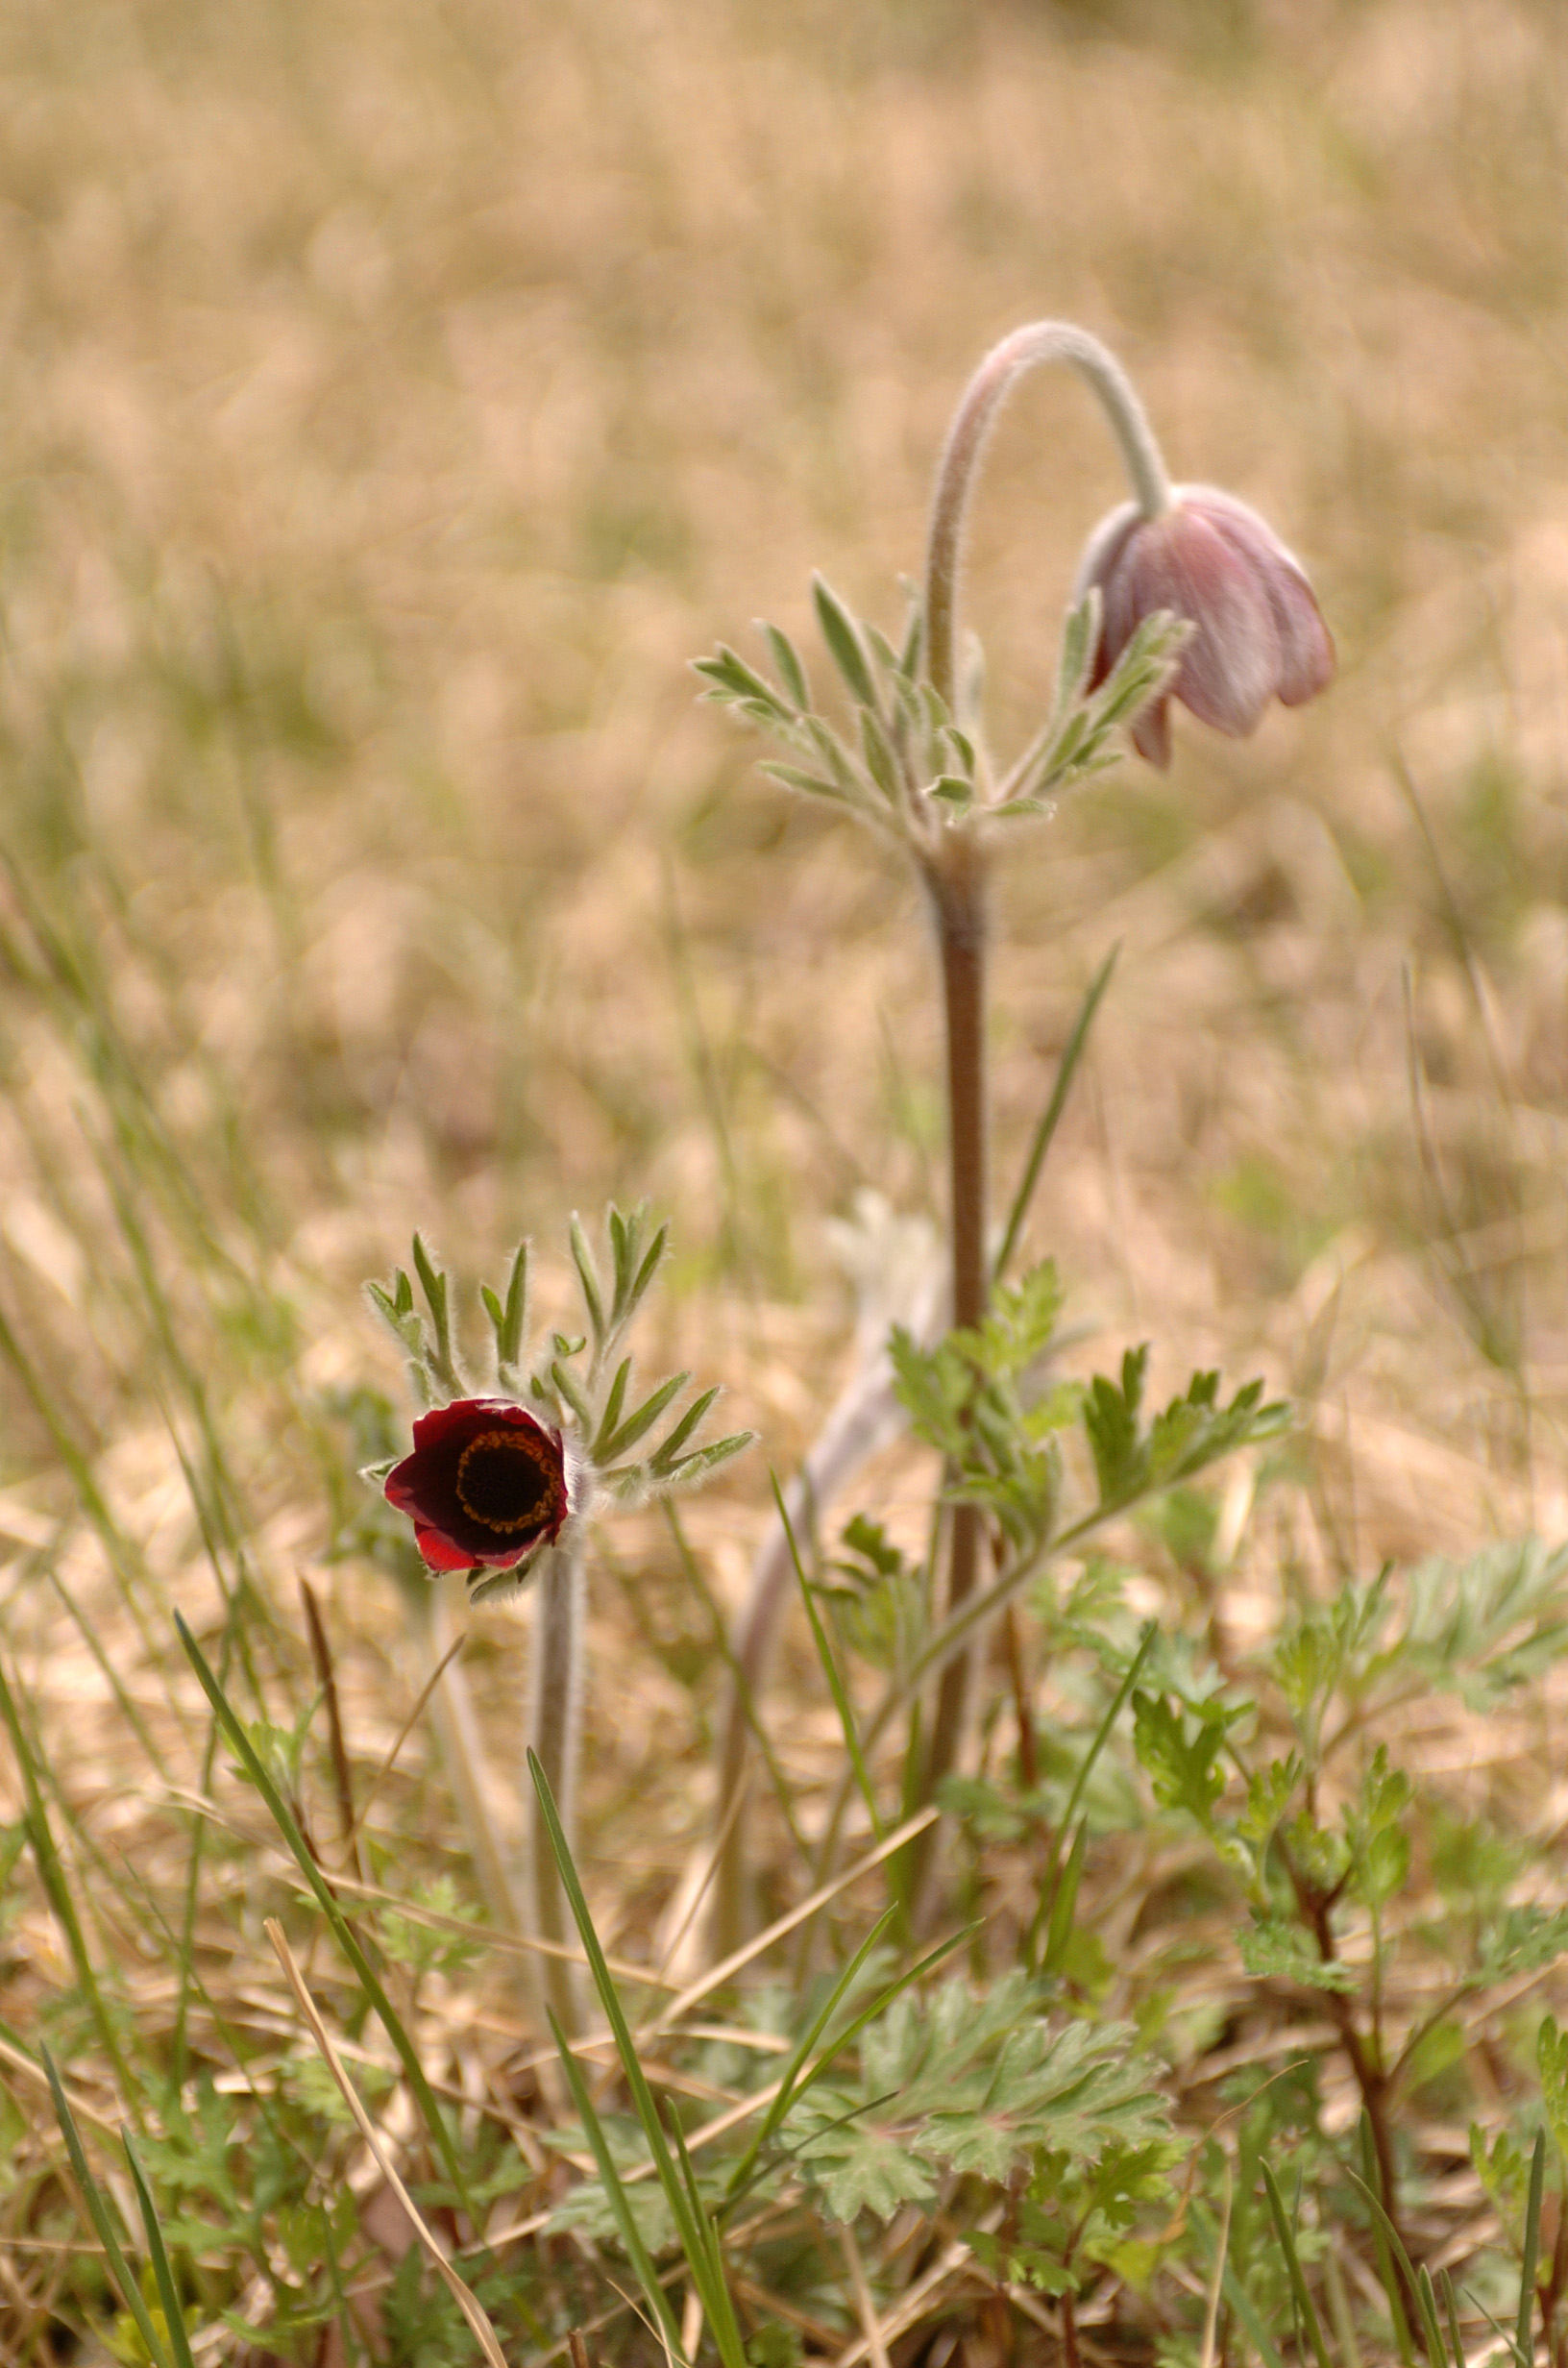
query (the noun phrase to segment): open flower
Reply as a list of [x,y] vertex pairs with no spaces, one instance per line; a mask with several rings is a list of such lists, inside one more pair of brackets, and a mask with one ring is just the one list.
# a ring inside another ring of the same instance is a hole
[[554,1542],[571,1510],[566,1453],[560,1437],[518,1404],[501,1397],[462,1398],[420,1416],[413,1424],[414,1451],[392,1469],[383,1483],[387,1501],[414,1521],[416,1544],[429,1569],[513,1568],[541,1546]]
[[1170,755],[1168,700],[1174,696],[1202,721],[1234,737],[1254,730],[1271,696],[1293,707],[1327,687],[1335,668],[1334,645],[1304,570],[1254,509],[1210,486],[1177,486],[1168,507],[1153,515],[1135,502],[1120,506],[1095,530],[1079,567],[1077,598],[1097,586],[1103,601],[1101,632],[1090,687],[1104,682],[1141,621],[1160,610],[1171,611],[1193,625],[1169,689],[1141,711],[1132,727],[1135,746],[1147,760],[1164,768]]

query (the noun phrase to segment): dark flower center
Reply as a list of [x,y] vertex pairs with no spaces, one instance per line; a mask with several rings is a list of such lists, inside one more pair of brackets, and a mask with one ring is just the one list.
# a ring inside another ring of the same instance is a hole
[[463,1451],[456,1472],[456,1493],[465,1512],[482,1526],[502,1535],[549,1523],[555,1516],[559,1503],[560,1472],[550,1443],[515,1428],[500,1428],[478,1434]]

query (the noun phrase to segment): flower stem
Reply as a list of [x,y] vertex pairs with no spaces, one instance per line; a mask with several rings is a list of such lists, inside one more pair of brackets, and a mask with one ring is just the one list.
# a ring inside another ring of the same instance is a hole
[[[985,1035],[988,913],[986,860],[976,833],[954,831],[924,872],[937,925],[946,1023],[946,1074],[949,1124],[952,1325],[972,1328],[984,1319],[989,1294],[987,1245],[989,1122]],[[921,1800],[928,1800],[956,1759],[966,1722],[970,1684],[971,1655],[957,1655],[942,1675],[921,1788]],[[948,1558],[945,1611],[949,1614],[973,1591],[980,1572],[984,1537],[980,1508],[962,1504],[953,1512]]]
[[1070,324],[1047,321],[1026,325],[1010,333],[981,361],[955,413],[939,469],[929,529],[925,608],[927,669],[932,685],[951,709],[954,697],[957,591],[968,506],[983,448],[1007,395],[1023,373],[1041,363],[1060,362],[1076,370],[1097,397],[1117,443],[1138,504],[1147,517],[1159,516],[1171,506],[1171,490],[1164,461],[1142,406],[1119,364],[1098,339]]
[[[570,1846],[573,1838],[578,1745],[585,1583],[580,1542],[564,1542],[546,1555],[536,1587],[533,1667],[532,1744],[547,1778]],[[569,1908],[537,1800],[529,1810],[529,1879],[535,1937],[560,1946],[571,1942],[574,1936]],[[576,2035],[580,2022],[575,1967],[564,1957],[544,1957],[540,1980],[544,1996],[567,2035]]]
[[[1116,360],[1095,337],[1069,324],[1046,321],[1021,326],[983,359],[958,406],[938,470],[929,529],[924,613],[926,669],[933,688],[952,712],[955,703],[958,584],[968,507],[987,438],[1007,395],[1023,372],[1047,361],[1071,366],[1095,393],[1120,450],[1139,506],[1151,517],[1170,506],[1170,486],[1160,451],[1139,399]],[[953,1326],[971,1327],[983,1320],[988,1302],[988,1084],[985,1039],[988,907],[985,858],[976,830],[949,829],[920,860],[937,925],[945,1009],[949,1129]],[[943,1672],[921,1787],[926,1801],[956,1761],[966,1724],[972,1655],[957,1654]],[[948,1618],[978,1586],[985,1532],[978,1507],[960,1505],[952,1515],[945,1610]]]

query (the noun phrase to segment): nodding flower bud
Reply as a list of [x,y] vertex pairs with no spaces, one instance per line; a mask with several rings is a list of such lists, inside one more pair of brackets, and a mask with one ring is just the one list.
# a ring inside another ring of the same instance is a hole
[[1335,649],[1307,576],[1262,518],[1246,505],[1212,487],[1177,486],[1168,508],[1152,515],[1135,502],[1118,506],[1095,530],[1080,563],[1076,598],[1096,586],[1102,596],[1102,625],[1090,687],[1104,682],[1142,619],[1162,610],[1173,612],[1195,628],[1184,645],[1170,688],[1138,715],[1131,733],[1140,755],[1163,769],[1170,758],[1169,698],[1175,697],[1202,721],[1234,737],[1253,731],[1270,697],[1294,707],[1327,687],[1335,672]]

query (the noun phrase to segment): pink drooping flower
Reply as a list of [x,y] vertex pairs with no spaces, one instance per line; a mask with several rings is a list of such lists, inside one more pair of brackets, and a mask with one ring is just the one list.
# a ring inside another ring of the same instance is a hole
[[561,1439],[520,1405],[502,1398],[459,1399],[420,1416],[413,1424],[414,1449],[387,1476],[383,1490],[388,1502],[413,1519],[416,1542],[428,1566],[434,1570],[513,1568],[539,1546],[554,1542],[570,1512],[565,1452]]
[[1335,669],[1334,645],[1302,566],[1251,507],[1213,487],[1174,487],[1169,508],[1151,516],[1135,502],[1118,506],[1094,531],[1080,565],[1076,597],[1097,585],[1102,599],[1102,624],[1090,687],[1103,683],[1142,620],[1160,610],[1172,611],[1193,625],[1168,690],[1143,709],[1133,725],[1134,744],[1147,760],[1163,768],[1170,757],[1169,699],[1175,697],[1202,721],[1234,737],[1254,730],[1271,696],[1293,707],[1327,687]]

